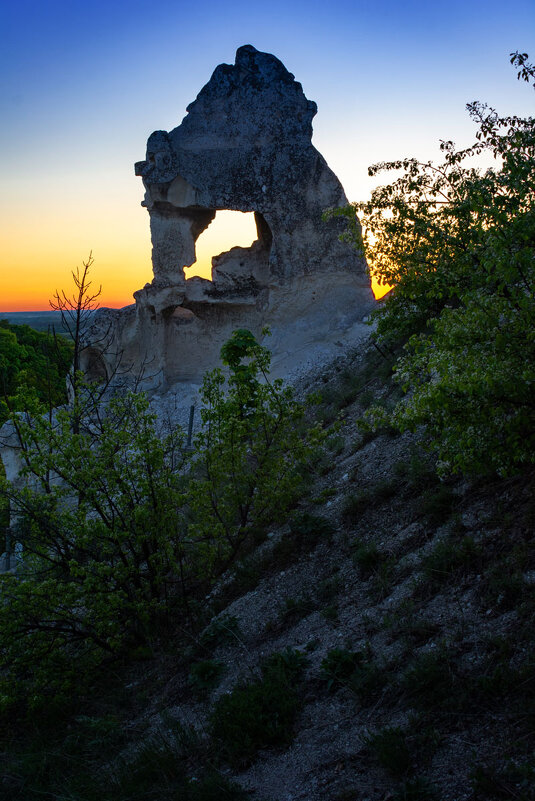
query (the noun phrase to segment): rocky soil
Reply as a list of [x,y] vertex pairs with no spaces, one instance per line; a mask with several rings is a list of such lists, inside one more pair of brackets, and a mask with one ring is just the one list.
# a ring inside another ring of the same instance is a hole
[[[310,495],[284,526],[268,533],[267,539],[222,584],[211,599],[217,614],[184,661],[160,666],[159,687],[133,724],[151,733],[180,727],[192,735],[199,753],[206,753],[211,716],[220,698],[242,684],[257,681],[263,661],[273,653],[299,652],[307,662],[296,684],[297,712],[285,745],[253,749],[248,756],[225,760],[225,744],[213,761],[221,775],[230,777],[262,801],[386,801],[390,799],[441,799],[445,801],[534,798],[535,652],[533,646],[533,625],[535,573],[533,472],[510,480],[471,483],[465,480],[440,481],[416,436],[388,431],[362,435],[356,423],[371,401],[388,404],[398,391],[389,378],[390,361],[372,348],[346,355],[297,383],[300,394],[320,390],[324,399],[320,411],[331,431],[324,461],[318,465]],[[192,692],[192,665],[209,660],[218,663],[218,677],[202,694]]]
[[[88,735],[100,749],[94,768],[95,785],[120,783],[117,798],[194,801],[299,801],[478,801],[535,798],[535,652],[532,633],[535,608],[534,471],[509,480],[438,480],[432,460],[417,436],[389,431],[363,434],[358,422],[369,403],[391,404],[400,392],[390,378],[392,360],[369,344],[295,377],[300,397],[319,391],[323,397],[317,411],[328,432],[325,454],[309,477],[310,491],[281,527],[273,528],[207,599],[214,615],[194,637],[177,622],[176,639],[161,653],[110,674],[110,687],[71,726],[60,752]],[[2,778],[0,797],[8,799],[61,798],[56,792],[32,795],[12,768]],[[185,790],[173,790],[179,762],[189,779]],[[86,790],[62,798],[89,800]]]

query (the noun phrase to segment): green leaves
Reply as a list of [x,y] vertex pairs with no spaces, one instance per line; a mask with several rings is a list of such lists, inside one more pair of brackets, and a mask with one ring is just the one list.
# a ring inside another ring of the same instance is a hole
[[35,331],[26,325],[10,325],[5,321],[0,321],[0,395],[4,400],[0,402],[0,425],[9,417],[9,409],[22,410],[19,392],[31,390],[33,394],[43,402],[56,406],[66,402],[66,376],[72,360],[72,346],[65,338]]
[[269,382],[270,355],[247,330],[238,330],[223,348],[223,359],[230,369],[227,379],[219,369],[207,375],[202,388],[202,428],[197,437],[195,455],[185,449],[183,433],[178,427],[162,431],[144,395],[130,393],[97,406],[81,384],[76,406],[44,415],[42,406],[25,398],[30,414],[12,416],[22,445],[23,481],[14,485],[1,478],[0,493],[19,522],[11,536],[23,545],[23,562],[15,574],[0,576],[1,595],[8,603],[0,603],[0,666],[6,704],[28,697],[44,702],[48,693],[69,692],[107,661],[134,650],[158,647],[177,623],[185,628],[194,625],[194,609],[201,607],[215,580],[253,545],[258,534],[283,516],[302,489],[303,471],[321,437],[319,430],[306,426],[303,409],[280,381]]
[[234,561],[239,551],[251,544],[253,536],[283,517],[300,490],[302,483],[302,468],[310,458],[320,438],[319,429],[304,426],[304,408],[293,399],[292,391],[279,380],[269,382],[270,355],[268,350],[258,344],[250,332],[238,329],[222,350],[223,360],[231,369],[227,380],[219,369],[205,376],[202,391],[203,406],[202,413],[203,427],[196,440],[198,454],[193,463],[193,477],[189,485],[193,518],[190,529],[199,545],[203,543],[203,568],[227,565]]
[[[438,453],[442,471],[509,474],[535,460],[535,406],[533,399],[535,368],[535,119],[499,116],[496,111],[476,101],[467,108],[478,129],[474,146],[458,151],[451,141],[440,143],[445,162],[439,165],[409,159],[376,165],[371,172],[403,170],[393,183],[376,189],[368,203],[354,204],[361,214],[367,258],[381,281],[394,287],[375,314],[377,339],[392,347],[406,341],[405,353],[396,366],[396,377],[409,394],[393,413],[393,423],[404,430],[423,426],[432,446]],[[535,77],[526,55],[515,53],[511,59],[526,81]],[[485,153],[496,159],[495,166],[483,170],[474,165],[473,158]],[[355,238],[355,247],[361,248],[361,239]]]

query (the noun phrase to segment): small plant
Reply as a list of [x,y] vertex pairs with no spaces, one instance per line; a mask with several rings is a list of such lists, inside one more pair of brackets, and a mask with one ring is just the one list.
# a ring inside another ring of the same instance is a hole
[[253,553],[237,563],[234,571],[233,584],[234,592],[240,594],[244,594],[256,588],[262,576],[262,570],[263,564],[261,559]]
[[345,441],[344,437],[340,435],[328,437],[325,442],[325,447],[331,452],[333,456],[339,456],[343,452],[345,445]]
[[358,652],[352,652],[346,649],[331,649],[322,661],[320,676],[327,684],[328,692],[334,692],[342,686],[347,688],[357,696],[363,704],[368,703],[386,684],[385,672],[380,669],[371,659],[371,655],[362,651]]
[[426,718],[425,714],[413,714],[408,717],[407,732],[410,736],[411,748],[413,754],[417,759],[418,763],[430,762],[436,752],[444,739],[443,731],[437,728]]
[[519,801],[532,801],[535,776],[535,761],[532,754],[528,759],[509,761],[505,764],[477,764],[471,772],[471,784],[475,801],[505,801],[509,799]]
[[211,659],[197,662],[191,666],[188,678],[188,682],[193,691],[198,695],[203,696],[208,694],[218,683],[225,666],[220,661]]
[[273,674],[278,673],[290,681],[295,681],[299,680],[307,664],[307,658],[301,651],[288,648],[281,652],[276,652],[272,654],[263,662],[262,671],[264,676],[269,676]]
[[423,645],[427,642],[439,632],[440,628],[438,624],[430,620],[419,617],[417,618],[406,617],[398,620],[392,623],[391,627],[396,633],[408,646],[415,647]]
[[355,565],[357,565],[361,573],[365,577],[369,577],[379,566],[386,556],[380,551],[375,543],[359,543],[354,549],[352,553],[352,558]]
[[419,654],[412,662],[404,673],[402,683],[409,696],[417,706],[425,710],[432,708],[449,708],[453,704],[458,703],[460,699],[457,677],[453,671],[452,661],[449,655],[444,649],[437,651],[429,651]]
[[302,513],[295,516],[290,522],[290,531],[292,535],[300,545],[311,544],[316,544],[321,541],[329,542],[335,532],[335,528],[331,522],[325,518],[321,516],[308,513]]
[[310,551],[321,541],[329,542],[335,531],[334,525],[322,516],[308,513],[300,513],[290,520],[290,531],[284,534],[273,547],[272,556],[272,561],[280,567],[294,562],[299,558],[300,553]]
[[399,488],[399,482],[395,479],[385,478],[376,482],[373,487],[373,495],[376,503],[379,503],[389,499],[395,495]]
[[445,523],[451,516],[455,499],[451,488],[447,485],[442,484],[424,491],[421,496],[419,504],[421,514],[426,516],[430,524],[437,527]]
[[357,522],[365,511],[369,508],[374,508],[395,495],[398,489],[398,481],[390,479],[381,479],[371,486],[364,489],[360,489],[346,496],[343,506],[342,514],[346,522]]
[[291,621],[296,622],[308,616],[314,609],[314,605],[309,595],[304,594],[296,598],[288,597],[285,601],[285,606],[281,616],[283,621],[286,622]]
[[321,615],[327,620],[331,622],[337,622],[339,617],[338,606],[335,604],[330,604],[321,610]]
[[316,505],[322,505],[326,503],[330,498],[334,497],[337,493],[337,489],[334,487],[326,487],[314,498],[310,500]]
[[369,492],[365,490],[357,490],[359,491],[347,495],[344,499],[342,509],[342,517],[346,523],[356,523],[370,505],[371,497]]
[[159,788],[162,797],[166,798],[173,788],[181,788],[186,782],[185,754],[180,729],[176,732],[159,733],[153,735],[137,747],[133,755],[126,757],[121,757],[117,766],[116,777],[113,783],[116,797],[123,798],[148,796],[155,786]]
[[501,564],[490,570],[486,578],[485,597],[490,606],[494,606],[502,610],[509,610],[517,608],[521,605],[524,599],[528,594],[528,588],[524,579],[523,574],[519,571],[512,570],[506,565]]
[[393,797],[393,801],[439,801],[439,797],[435,788],[426,778],[420,777],[415,777],[406,780],[403,784],[398,787]]
[[422,561],[422,566],[426,577],[433,585],[439,585],[449,580],[452,575],[461,572],[465,572],[476,565],[482,550],[476,545],[471,537],[466,536],[459,542],[444,540],[438,543],[434,548]]
[[253,682],[239,684],[230,693],[219,698],[212,712],[210,722],[211,734],[220,747],[222,756],[234,767],[241,767],[249,764],[259,749],[290,744],[293,736],[293,725],[300,706],[296,685],[302,674],[306,659],[303,653],[289,649],[285,652],[272,654],[262,666],[262,676]]
[[505,610],[515,609],[519,610],[523,604],[527,605],[526,612],[532,611],[533,593],[530,587],[524,579],[524,573],[530,570],[534,565],[533,549],[524,543],[509,550],[504,558],[499,559],[488,571],[484,578],[483,591],[486,602],[490,605]]
[[359,405],[364,409],[368,408],[374,399],[374,393],[371,389],[367,389],[361,393],[358,399],[359,401]]
[[325,602],[332,601],[340,592],[342,588],[342,581],[340,576],[336,575],[323,581],[319,584],[316,593],[319,600]]
[[391,557],[385,559],[379,563],[378,568],[374,571],[373,575],[371,591],[372,598],[377,602],[381,601],[388,597],[392,591],[395,563],[395,559]]
[[235,642],[239,632],[239,625],[238,620],[235,616],[225,615],[221,615],[213,619],[201,634],[200,639],[201,645],[213,649],[225,644]]
[[357,668],[362,662],[364,657],[361,652],[352,652],[346,649],[340,649],[336,648],[330,650],[327,655],[322,661],[321,666],[321,676],[327,683],[327,690],[334,691],[341,686],[346,686]]
[[435,464],[431,462],[428,456],[412,447],[409,459],[398,462],[394,465],[394,473],[401,478],[405,478],[408,483],[410,488],[420,493],[425,489],[438,486],[440,480],[436,471]]
[[364,662],[357,669],[351,677],[349,684],[349,689],[359,698],[360,702],[364,705],[370,704],[387,685],[388,678],[384,671],[374,662],[370,660]]
[[405,775],[410,771],[411,765],[411,757],[407,742],[406,734],[400,727],[387,727],[368,737],[366,740],[367,745],[383,768],[393,777],[399,778]]
[[225,777],[218,773],[213,772],[200,779],[190,779],[180,796],[175,796],[175,798],[180,798],[180,801],[245,801],[250,797],[250,793]]

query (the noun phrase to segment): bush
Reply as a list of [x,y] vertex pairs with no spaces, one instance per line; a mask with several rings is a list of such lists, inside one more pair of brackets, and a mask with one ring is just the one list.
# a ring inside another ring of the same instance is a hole
[[341,686],[347,686],[349,680],[353,675],[358,666],[362,663],[364,656],[361,652],[352,652],[346,649],[341,649],[335,648],[330,650],[325,658],[321,661],[321,676],[327,683],[327,689],[330,691],[335,691]]
[[388,772],[392,776],[398,778],[406,774],[411,769],[411,758],[406,739],[406,734],[398,727],[387,727],[372,735],[367,737],[366,743],[375,756],[378,761]]
[[321,438],[318,430],[305,428],[304,411],[281,381],[269,382],[270,355],[248,331],[238,330],[222,349],[222,359],[229,369],[228,381],[218,369],[207,375],[202,388],[203,423],[193,456],[185,447],[181,430],[162,431],[142,394],[129,393],[95,405],[92,389],[77,376],[74,406],[49,415],[29,396],[26,415],[15,415],[12,420],[21,442],[26,486],[13,485],[0,477],[0,492],[20,521],[13,539],[23,544],[24,566],[15,574],[1,575],[0,642],[0,705],[18,702],[40,704],[48,694],[69,693],[107,660],[160,647],[179,620],[185,627],[195,628],[207,595],[216,579],[246,554],[269,524],[286,517],[288,508],[302,492],[303,473]]
[[368,490],[358,490],[357,492],[346,495],[343,502],[342,509],[342,516],[345,522],[350,523],[356,523],[371,504],[373,499]]
[[259,749],[264,748],[288,745],[293,737],[293,725],[301,704],[295,687],[302,673],[306,660],[303,654],[297,651],[288,650],[282,653],[272,654],[263,665],[261,678],[249,683],[238,684],[230,693],[219,698],[211,715],[210,726],[211,734],[220,748],[221,756],[236,768],[243,767],[250,763]]
[[387,558],[385,554],[379,550],[375,543],[365,544],[367,543],[360,543],[352,550],[352,556],[353,562],[357,565],[363,576],[368,577],[374,573]]
[[217,685],[224,670],[224,666],[219,660],[205,660],[194,663],[191,667],[188,678],[188,682],[193,691],[197,694],[201,696],[207,695]]
[[[382,171],[403,171],[400,178],[375,190],[370,201],[353,205],[360,211],[364,235],[354,219],[354,208],[333,210],[332,215],[347,215],[352,226],[346,235],[366,256],[379,281],[394,287],[375,313],[378,341],[389,347],[405,342],[405,355],[396,362],[395,378],[409,394],[391,413],[374,411],[375,425],[389,423],[401,430],[415,431],[423,425],[431,447],[438,453],[440,472],[510,475],[535,461],[535,409],[532,397],[535,378],[535,240],[535,118],[501,117],[482,103],[474,102],[467,107],[478,128],[474,146],[458,151],[451,141],[441,142],[443,164],[423,163],[415,158],[377,164],[368,170],[374,176]],[[526,54],[511,55],[525,81],[535,79],[535,67],[528,63]],[[472,165],[472,158],[482,154],[494,157],[498,166],[481,170]]]
[[369,703],[385,685],[387,680],[384,672],[371,660],[370,655],[361,651],[357,652],[352,652],[346,649],[335,648],[330,650],[321,663],[320,677],[326,682],[328,692],[335,692],[341,687],[345,687],[355,694],[363,704]]
[[393,801],[439,801],[439,797],[435,787],[430,781],[425,778],[419,777],[414,777],[403,782],[394,794]]
[[467,536],[459,542],[453,542],[445,540],[438,543],[429,554],[422,559],[422,565],[426,578],[434,585],[440,585],[447,582],[454,574],[464,572],[474,567],[481,557],[481,548],[477,546],[472,538]]
[[200,642],[202,646],[214,649],[222,645],[235,642],[239,634],[239,625],[237,617],[226,614],[223,614],[218,617],[213,619],[203,631],[200,637]]
[[425,711],[447,709],[454,707],[462,701],[459,682],[453,668],[452,659],[446,651],[442,650],[420,653],[409,665],[402,676],[402,685],[415,705]]

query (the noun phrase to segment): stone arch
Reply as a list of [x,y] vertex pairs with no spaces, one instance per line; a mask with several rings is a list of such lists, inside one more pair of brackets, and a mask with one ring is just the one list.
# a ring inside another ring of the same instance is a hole
[[[266,325],[273,332],[269,345],[279,369],[310,353],[322,352],[327,342],[339,342],[345,331],[367,331],[363,319],[374,305],[364,259],[344,239],[347,221],[343,215],[323,219],[324,209],[345,207],[348,202],[341,185],[311,141],[316,104],[305,97],[301,86],[276,57],[247,45],[238,49],[234,65],[219,65],[178,126],[170,131],[155,131],[148,139],[145,159],[136,163],[135,172],[142,178],[145,192],[143,204],[150,216],[154,279],[134,293],[135,305],[117,313],[103,310],[95,319],[93,343],[103,338],[102,332],[112,323],[114,356],[106,350],[105,363],[113,369],[119,360],[135,369],[140,362],[151,364],[152,374],[143,384],[161,392],[178,383],[196,383],[218,360],[221,346],[235,328],[247,328],[260,338]],[[212,281],[197,277],[186,280],[183,268],[195,262],[195,242],[220,209],[255,213],[258,237],[249,248],[235,247],[213,259]],[[102,377],[105,365],[94,356],[88,360],[91,376]]]

